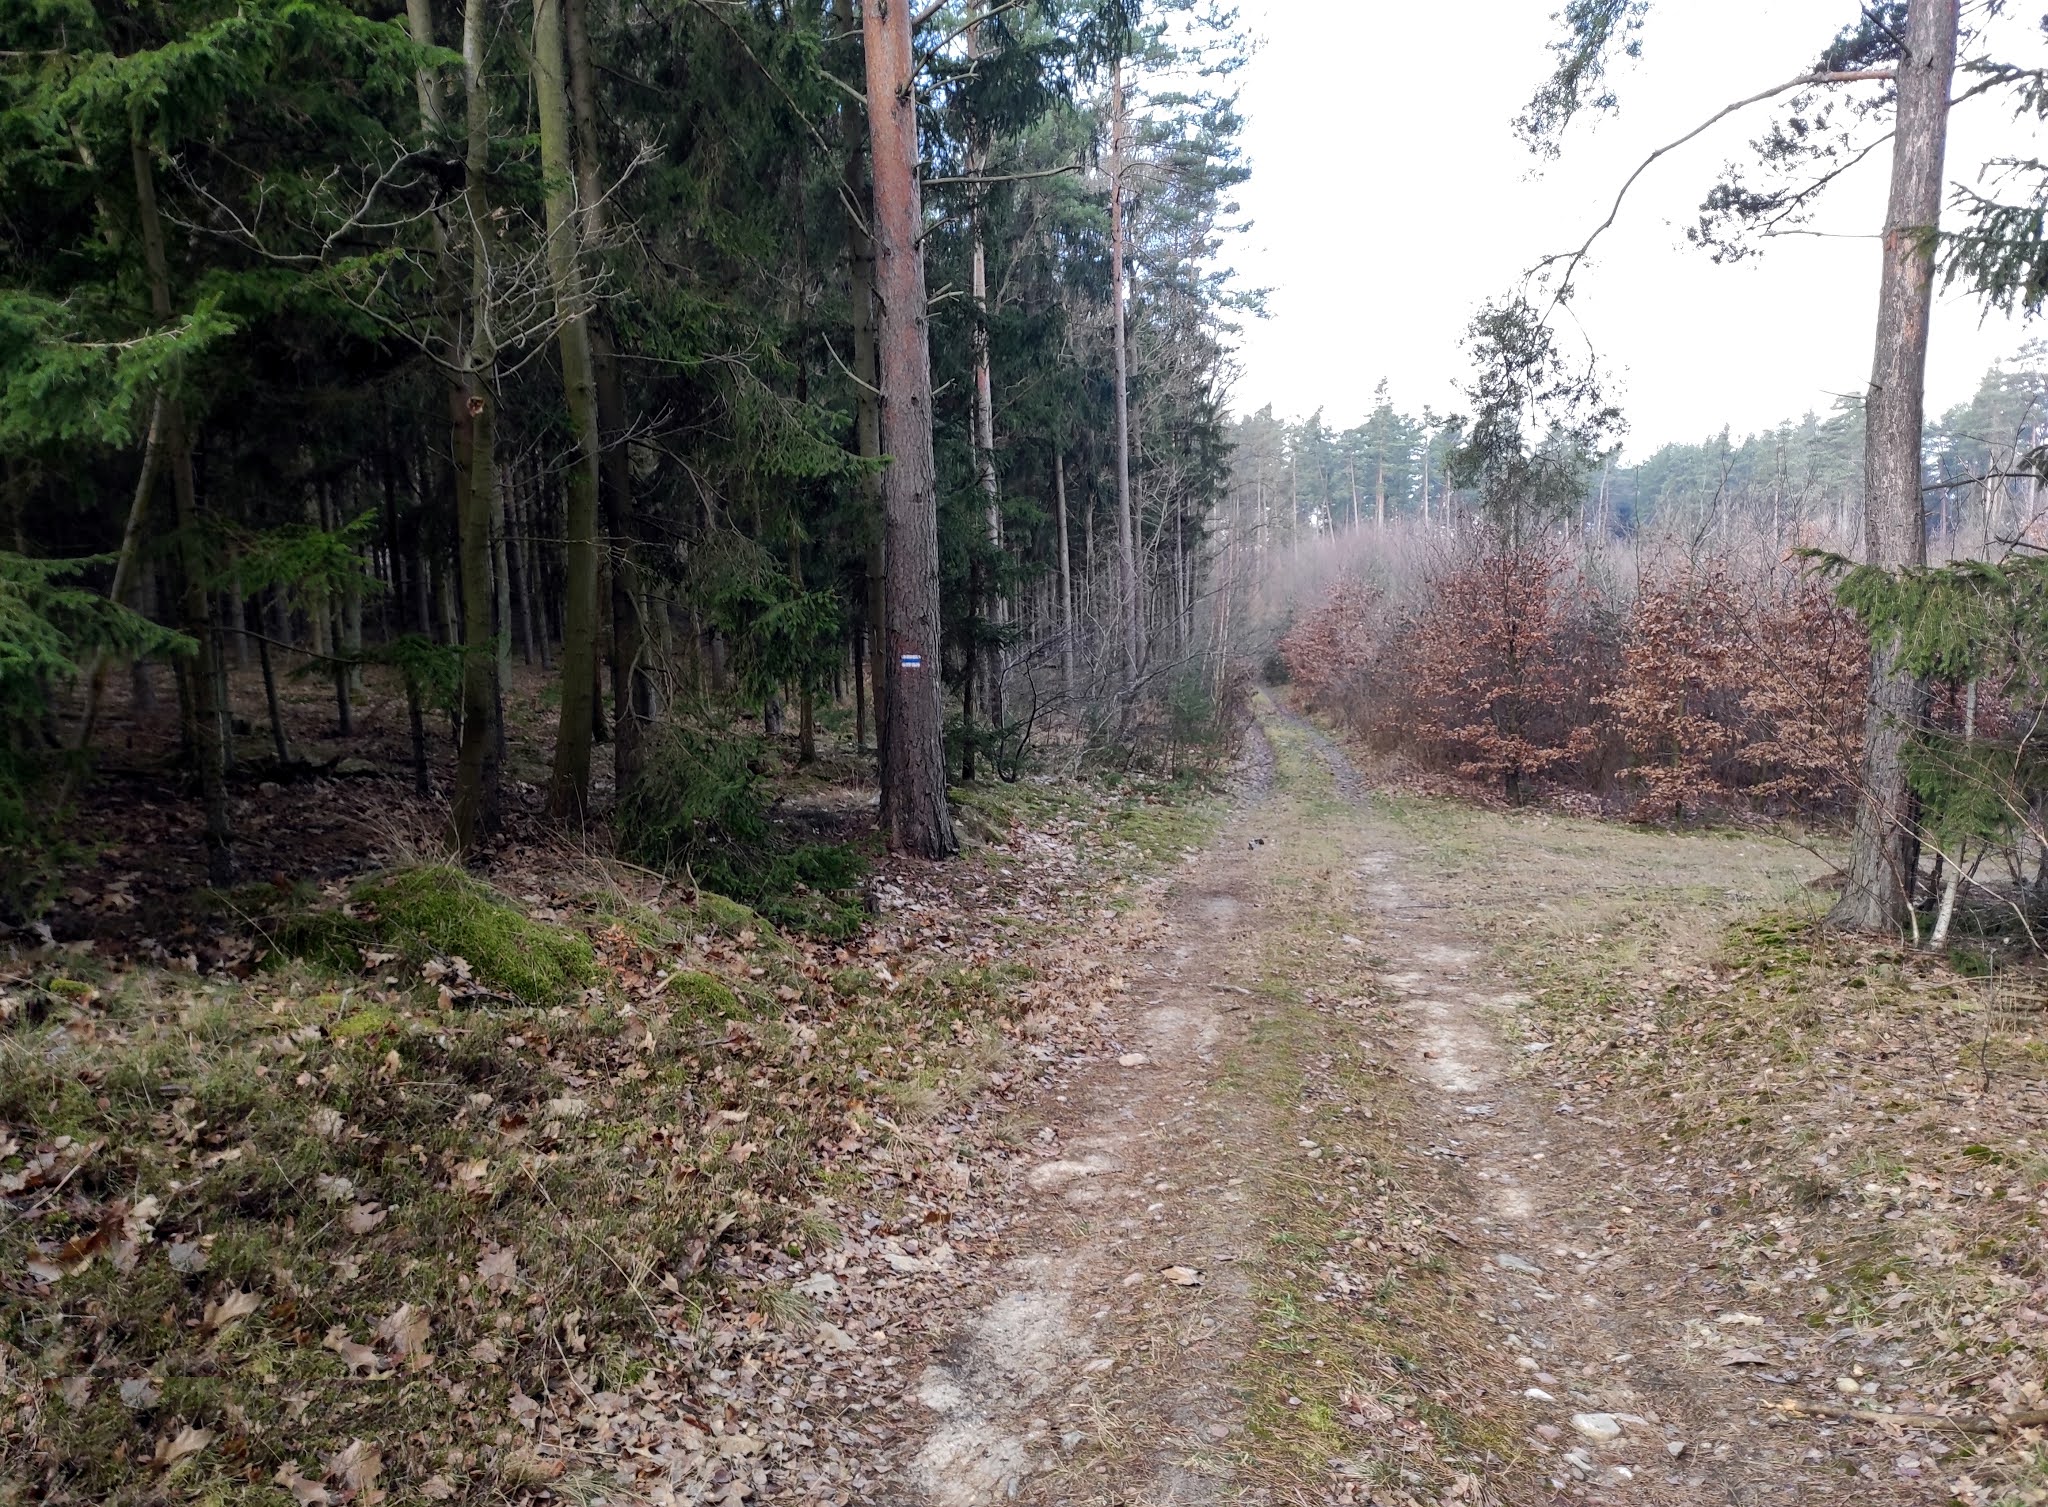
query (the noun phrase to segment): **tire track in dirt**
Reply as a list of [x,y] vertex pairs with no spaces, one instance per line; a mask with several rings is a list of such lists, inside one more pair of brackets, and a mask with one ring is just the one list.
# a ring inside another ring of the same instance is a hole
[[[1214,845],[1180,869],[1164,902],[1158,941],[1130,957],[1114,1053],[1045,1081],[1032,1143],[1038,1157],[1013,1190],[1027,1208],[1009,1238],[1029,1251],[1010,1260],[992,1299],[944,1346],[914,1387],[932,1425],[892,1500],[958,1507],[1004,1502],[1198,1504],[1233,1500],[1228,1446],[1243,1424],[1226,1382],[1249,1333],[1247,1289],[1233,1268],[1254,1241],[1255,1200],[1232,1169],[1253,1162],[1276,1130],[1215,1086],[1219,1066],[1245,1049],[1250,993],[1227,978],[1246,972],[1258,932],[1256,829],[1271,789],[1273,754],[1262,733],[1254,735],[1238,777],[1235,810]],[[1199,1285],[1178,1285],[1160,1273],[1175,1266],[1200,1274]]]
[[[1304,1154],[1287,1114],[1232,1073],[1274,1051],[1259,1030],[1278,1010],[1258,989],[1272,948],[1311,952],[1335,973],[1352,938],[1307,938],[1282,899],[1284,878],[1315,839],[1354,867],[1337,892],[1359,909],[1350,928],[1373,942],[1340,989],[1369,985],[1396,1019],[1388,1045],[1415,1089],[1401,1138],[1453,1167],[1444,1209],[1498,1339],[1492,1345],[1440,1339],[1486,1394],[1526,1403],[1537,1424],[1524,1457],[1459,1501],[1738,1504],[1910,1501],[1895,1483],[1845,1478],[1812,1425],[1762,1415],[1744,1378],[1686,1346],[1706,1302],[1682,1238],[1653,1253],[1623,1240],[1627,1156],[1620,1128],[1560,1115],[1524,1077],[1499,1022],[1519,1002],[1420,843],[1373,810],[1368,783],[1334,744],[1289,712],[1263,713],[1321,761],[1344,804],[1303,802],[1276,785],[1273,748],[1260,729],[1234,811],[1214,845],[1179,870],[1161,902],[1157,940],[1130,954],[1110,1054],[1054,1070],[1020,1128],[1035,1154],[1009,1194],[1021,1207],[995,1294],[935,1355],[913,1388],[927,1418],[925,1437],[882,1501],[890,1507],[971,1507],[1010,1502],[1154,1507],[1276,1502],[1410,1503],[1435,1499],[1341,1480],[1281,1479],[1245,1428],[1259,1328],[1252,1271],[1285,1206],[1266,1196],[1275,1176],[1300,1177]],[[1318,1017],[1333,1050],[1356,1038],[1360,1021],[1340,1011]],[[1200,1286],[1176,1286],[1163,1269],[1199,1272]]]
[[1415,1129],[1454,1155],[1476,1199],[1466,1242],[1481,1261],[1504,1351],[1491,1360],[1524,1372],[1525,1393],[1551,1421],[1540,1426],[1554,1492],[1595,1502],[1738,1504],[1913,1501],[1909,1485],[1847,1477],[1813,1424],[1762,1413],[1738,1373],[1688,1343],[1708,1309],[1691,1291],[1701,1274],[1700,1256],[1678,1232],[1657,1252],[1618,1242],[1629,1215],[1624,1168],[1647,1158],[1615,1124],[1558,1114],[1523,1075],[1499,1021],[1526,1000],[1495,967],[1411,840],[1371,814],[1364,781],[1341,749],[1302,718],[1283,711],[1277,714],[1316,751],[1340,792],[1359,809],[1384,989],[1398,1004],[1412,1038],[1408,1070],[1433,1090],[1418,1101],[1433,1122]]

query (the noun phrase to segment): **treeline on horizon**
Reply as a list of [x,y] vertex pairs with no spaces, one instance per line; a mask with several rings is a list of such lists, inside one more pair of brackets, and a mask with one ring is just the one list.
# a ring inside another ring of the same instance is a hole
[[[1865,438],[1861,398],[1839,398],[1824,417],[1812,411],[1736,441],[1728,427],[1706,440],[1666,443],[1638,461],[1622,464],[1619,445],[1588,461],[1581,506],[1571,522],[1584,531],[1620,539],[1645,531],[1708,532],[1743,518],[1757,521],[1781,544],[1824,542],[1851,550],[1861,519]],[[1374,408],[1359,424],[1339,431],[1326,422],[1320,409],[1304,419],[1280,420],[1269,405],[1232,422],[1233,489],[1265,500],[1277,531],[1299,528],[1304,537],[1379,521],[1418,520],[1444,526],[1475,515],[1473,488],[1454,485],[1448,471],[1464,432],[1460,418],[1400,411],[1382,382]],[[2048,438],[2048,352],[2032,344],[1985,374],[1972,397],[1930,420],[1923,431],[1930,544],[1957,555],[1986,553],[1998,537],[2033,522],[2042,479],[2032,458]]]

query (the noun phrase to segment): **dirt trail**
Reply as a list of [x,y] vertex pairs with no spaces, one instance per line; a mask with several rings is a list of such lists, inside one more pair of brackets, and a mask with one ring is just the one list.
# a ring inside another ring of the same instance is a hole
[[[1264,736],[1231,819],[1211,849],[1181,869],[1162,903],[1161,941],[1131,959],[1116,1052],[1049,1081],[1029,1134],[1039,1157],[1014,1190],[1027,1209],[999,1295],[964,1327],[918,1382],[931,1429],[891,1504],[1080,1503],[1587,1501],[1692,1504],[1908,1500],[1891,1484],[1849,1480],[1814,1426],[1763,1417],[1747,1379],[1700,1343],[1703,1322],[1740,1323],[1688,1262],[1685,1240],[1631,1241],[1630,1168],[1648,1159],[1612,1126],[1567,1112],[1517,1070],[1539,1047],[1501,1029],[1519,1001],[1424,842],[1374,811],[1366,784],[1337,747],[1297,719],[1267,708],[1280,759]],[[1389,1129],[1440,1167],[1433,1218],[1478,1309],[1433,1338],[1462,1377],[1467,1410],[1501,1429],[1467,1482],[1349,1469],[1344,1459],[1278,1462],[1249,1403],[1278,1365],[1325,1366],[1262,1340],[1258,1269],[1265,1251],[1310,1237],[1291,1226],[1310,1205],[1277,1196],[1294,1179],[1336,1194],[1340,1172],[1284,1106],[1311,1088],[1261,1094],[1284,1040],[1275,961],[1313,957],[1306,1052],[1326,1063],[1361,1042],[1385,1056],[1403,1121]]]

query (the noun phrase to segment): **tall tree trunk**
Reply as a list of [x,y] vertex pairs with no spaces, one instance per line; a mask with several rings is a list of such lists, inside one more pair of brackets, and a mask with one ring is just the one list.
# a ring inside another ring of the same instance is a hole
[[[977,185],[970,217],[970,288],[973,305],[972,349],[974,372],[973,407],[973,444],[978,482],[984,498],[986,536],[992,571],[1001,557],[1003,528],[994,445],[992,381],[985,232],[985,191]],[[989,634],[981,670],[984,686],[983,700],[990,728],[999,727],[1003,718],[1003,650],[997,634]],[[1008,622],[1008,605],[999,588],[987,589],[978,605],[991,628],[1001,630]],[[968,157],[968,176],[984,176],[988,154],[985,142],[976,140]],[[970,59],[980,52],[980,23],[978,19],[969,28],[967,42]],[[985,6],[985,0],[976,0],[972,11],[978,18]]]
[[1113,73],[1110,196],[1116,443],[1116,466],[1119,544],[1120,625],[1122,632],[1126,691],[1136,687],[1140,654],[1139,604],[1131,488],[1131,448],[1128,399],[1128,373],[1125,299],[1125,228],[1123,206],[1124,141],[1126,105],[1123,82],[1123,61],[1119,57]]
[[[648,667],[644,584],[639,567],[639,546],[625,398],[609,325],[601,310],[593,310],[589,319],[589,343],[599,437],[601,494],[611,557],[610,592],[614,718],[613,739],[615,786],[621,795],[633,784],[643,764],[646,727],[657,712],[654,681]],[[593,262],[606,230],[605,193],[597,127],[595,69],[588,25],[588,0],[565,0],[565,16],[570,99],[574,121],[582,251],[586,266]]]
[[[1926,559],[1922,463],[1924,380],[1935,270],[1935,237],[1942,191],[1946,128],[1957,44],[1959,0],[1909,0],[1903,53],[1898,68],[1893,170],[1885,231],[1875,350],[1866,410],[1865,531],[1868,562],[1889,568],[1923,565]],[[1904,747],[1925,708],[1925,687],[1902,662],[1902,647],[1896,634],[1874,654],[1859,799],[1846,887],[1829,920],[1838,925],[1867,930],[1898,928],[1905,920],[1911,889],[1908,855],[1916,856]]]
[[549,791],[549,812],[557,818],[581,821],[588,809],[591,754],[597,713],[599,472],[601,446],[588,313],[579,246],[567,87],[564,73],[563,0],[535,0],[531,72],[545,185],[546,247],[566,401],[577,452],[568,479],[564,524],[565,574],[560,716]]
[[489,99],[483,72],[487,0],[466,0],[462,44],[466,98],[466,183],[463,200],[471,278],[469,343],[459,362],[460,381],[450,394],[457,461],[457,530],[462,624],[461,719],[451,823],[457,851],[468,855],[497,823],[500,766],[496,755],[499,708],[498,655],[492,630],[495,595],[491,542],[496,473],[495,440],[495,339],[492,328],[489,206],[484,195],[489,165]]
[[508,757],[508,738],[505,715],[504,694],[512,679],[512,605],[509,557],[506,480],[502,470],[494,464],[492,472],[490,532],[493,581],[493,646],[495,658],[495,689],[493,713],[494,755],[501,769]]
[[1074,651],[1074,611],[1071,575],[1063,450],[1055,450],[1054,483],[1059,555],[1059,585],[1061,602],[1062,664],[1063,685],[1066,697],[1071,701],[1075,684]]
[[950,856],[958,849],[947,800],[939,671],[941,637],[936,483],[918,153],[911,10],[908,0],[867,0],[862,12],[872,165],[882,446],[890,458],[884,479],[886,599],[886,778],[890,794],[887,831],[891,846],[929,859]]
[[[227,785],[228,726],[220,692],[219,645],[209,591],[190,435],[182,399],[168,395],[163,398],[161,439],[170,471],[180,536],[181,612],[183,629],[197,644],[196,660],[188,672],[192,750],[204,809],[204,844],[208,882],[217,887],[233,884],[236,876],[234,837]],[[173,318],[167,256],[154,185],[153,165],[138,122],[131,136],[131,159],[137,197],[138,221],[154,316],[161,324]]]
[[[889,830],[892,799],[887,754],[887,663],[885,515],[878,360],[876,342],[875,249],[863,208],[872,204],[864,170],[866,124],[858,107],[849,101],[840,111],[845,158],[840,191],[846,217],[856,446],[865,468],[860,479],[866,596],[864,633],[875,726],[881,826]],[[851,0],[833,0],[836,29],[850,34],[853,23]]]

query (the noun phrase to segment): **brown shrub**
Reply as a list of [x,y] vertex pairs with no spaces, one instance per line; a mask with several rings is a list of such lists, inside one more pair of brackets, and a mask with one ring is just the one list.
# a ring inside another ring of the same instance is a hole
[[1636,790],[1636,812],[1652,820],[1687,815],[1738,802],[1774,809],[1833,810],[1850,796],[1859,752],[1868,660],[1865,635],[1818,581],[1768,568],[1743,581],[1724,560],[1650,573],[1625,608],[1611,607],[1560,543],[1517,547],[1483,534],[1403,588],[1346,577],[1283,640],[1281,653],[1311,704],[1336,714],[1375,747],[1492,784],[1516,798],[1536,781],[1607,795],[1619,779]]
[[1469,777],[1499,784],[1510,798],[1522,795],[1530,778],[1551,773],[1589,747],[1587,720],[1576,714],[1588,699],[1590,593],[1562,551],[1546,543],[1512,546],[1497,536],[1482,536],[1472,549],[1429,583],[1428,599],[1411,628],[1410,658],[1416,674],[1417,738]]

